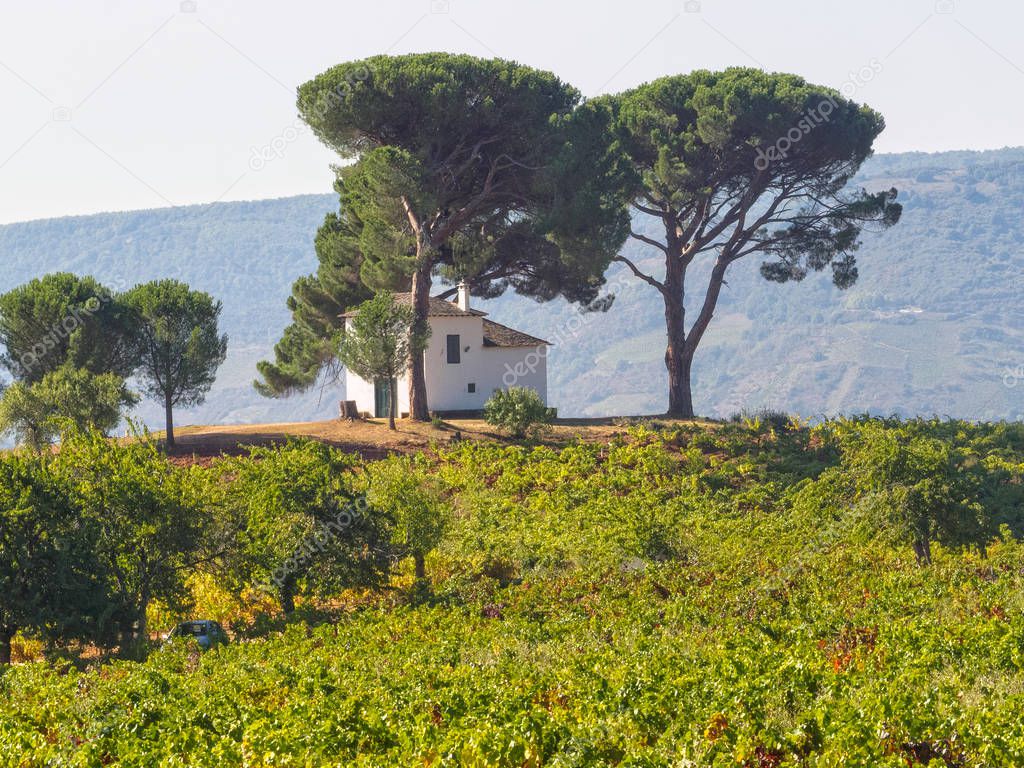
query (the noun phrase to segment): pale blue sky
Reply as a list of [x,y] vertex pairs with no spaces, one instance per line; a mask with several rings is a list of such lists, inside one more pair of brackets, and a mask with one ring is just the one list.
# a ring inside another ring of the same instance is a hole
[[[842,3],[807,0],[636,0],[632,2],[532,0],[500,3],[477,0],[376,0],[372,2],[236,0],[75,0],[8,1],[0,28],[0,89],[5,107],[0,125],[0,222],[84,213],[331,191],[331,154],[295,123],[294,87],[337,62],[384,52],[443,50],[505,57],[553,71],[589,96],[620,90],[660,75],[741,64],[798,73],[813,81],[841,88],[884,113],[889,127],[877,143],[877,151],[980,149],[1024,145],[1024,53],[1019,46],[1024,6],[1015,0],[870,0]],[[274,147],[269,160],[253,161],[254,152]]]

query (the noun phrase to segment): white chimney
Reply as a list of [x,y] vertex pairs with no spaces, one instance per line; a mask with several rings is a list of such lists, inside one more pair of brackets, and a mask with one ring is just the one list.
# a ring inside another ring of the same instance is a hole
[[461,311],[469,311],[470,307],[470,294],[468,285],[464,280],[457,285],[457,297],[456,304]]

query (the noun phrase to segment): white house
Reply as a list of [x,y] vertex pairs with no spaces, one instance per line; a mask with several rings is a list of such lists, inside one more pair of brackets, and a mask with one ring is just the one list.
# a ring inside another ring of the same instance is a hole
[[[454,303],[431,296],[428,317],[431,333],[424,356],[428,404],[430,412],[445,414],[480,411],[496,390],[517,386],[533,388],[547,402],[546,358],[549,342],[486,319],[486,313],[471,308],[468,287],[460,285]],[[388,383],[384,380],[369,382],[346,370],[344,376],[346,399],[355,401],[360,412],[367,412],[377,417],[386,417],[388,408]],[[407,415],[409,410],[408,378],[405,374],[397,381],[398,415]],[[411,293],[397,293],[394,300],[410,306]]]

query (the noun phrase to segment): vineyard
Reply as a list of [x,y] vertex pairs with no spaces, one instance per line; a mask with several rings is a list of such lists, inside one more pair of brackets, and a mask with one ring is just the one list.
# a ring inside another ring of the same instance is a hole
[[[185,595],[148,606],[150,631],[163,631],[187,616],[217,619],[232,630],[234,642],[206,653],[187,643],[151,649],[144,660],[84,658],[73,644],[38,643],[37,658],[0,669],[0,765],[7,766],[689,766],[1016,766],[1024,758],[1024,425],[857,419],[807,426],[778,417],[702,425],[632,424],[603,442],[503,444],[465,441],[400,459],[363,463],[325,447],[298,447],[286,463],[274,449],[183,470],[215,520],[205,538],[223,536],[218,517],[228,510],[247,526],[242,555],[214,558],[188,575]],[[295,503],[320,503],[318,473],[353,498],[367,488],[371,507],[394,508],[387,535],[401,546],[360,576],[314,562],[294,576],[294,610],[282,615],[276,595],[258,589],[268,578],[269,536],[258,537],[255,499],[281,475],[310,490]],[[427,578],[414,578],[418,558]]]

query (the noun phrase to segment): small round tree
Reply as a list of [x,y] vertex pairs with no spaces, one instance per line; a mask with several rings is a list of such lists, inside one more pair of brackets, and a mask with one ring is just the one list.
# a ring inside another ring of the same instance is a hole
[[137,367],[136,372],[146,393],[164,404],[167,446],[174,447],[173,406],[200,405],[215,381],[216,371],[225,359],[228,340],[217,328],[222,304],[204,292],[192,290],[185,283],[168,279],[137,285],[122,296],[121,301],[130,309]]
[[393,525],[391,539],[399,554],[412,555],[415,565],[415,577],[418,583],[426,580],[425,556],[438,545],[443,535],[448,517],[448,508],[435,479],[422,471],[413,460],[403,457],[394,457],[375,464],[368,471],[370,481],[366,499],[372,507],[390,516]]
[[13,434],[18,443],[36,451],[42,450],[56,439],[68,423],[80,430],[98,429],[106,434],[120,423],[124,410],[136,404],[139,398],[127,388],[123,379],[115,373],[95,374],[86,369],[66,364],[46,374],[40,381],[32,383],[17,381],[7,388],[0,397],[0,435]]
[[391,292],[382,292],[360,306],[354,315],[347,321],[345,334],[337,357],[343,365],[367,381],[382,379],[388,382],[389,401],[388,420],[390,429],[394,431],[397,408],[396,379],[407,369],[411,358],[422,353],[429,335],[429,328],[416,324],[413,308],[397,304]]

